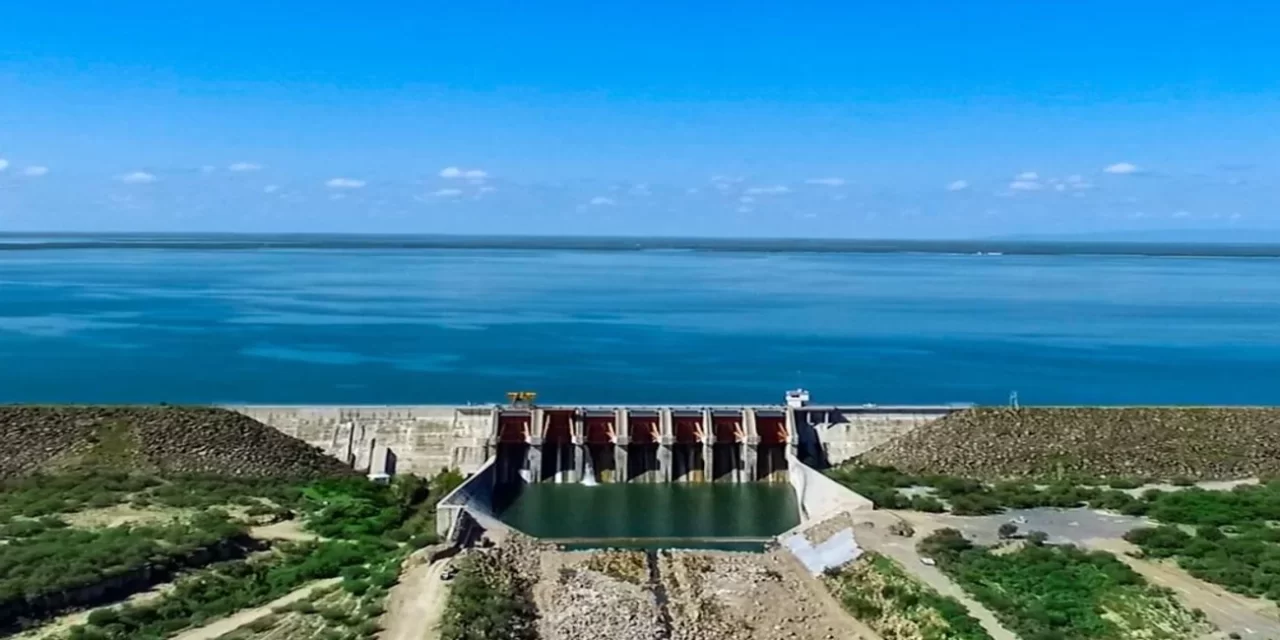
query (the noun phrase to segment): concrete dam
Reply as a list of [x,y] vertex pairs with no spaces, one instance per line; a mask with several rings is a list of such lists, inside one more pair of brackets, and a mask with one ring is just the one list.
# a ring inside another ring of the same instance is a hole
[[519,405],[356,407],[229,407],[318,447],[377,480],[401,473],[430,474],[447,467],[459,468],[471,477],[439,504],[437,531],[456,540],[476,531],[520,531],[564,544],[660,544],[666,547],[699,544],[757,547],[780,533],[801,530],[837,512],[870,508],[870,502],[825,477],[817,468],[843,461],[969,405],[907,406],[827,406],[796,403],[789,395],[788,404],[729,407]]
[[492,459],[500,459],[498,474],[504,481],[519,478],[527,482],[576,482],[590,477],[599,482],[675,482],[779,480],[788,454],[813,465],[837,464],[968,405],[904,406],[853,405],[807,406],[765,405],[730,407],[658,406],[488,405],[446,406],[226,406],[303,441],[374,476],[401,473],[431,474],[448,467],[472,474]]

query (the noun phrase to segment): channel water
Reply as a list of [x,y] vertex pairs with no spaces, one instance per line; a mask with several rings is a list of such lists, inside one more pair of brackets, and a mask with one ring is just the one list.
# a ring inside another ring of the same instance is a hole
[[566,548],[707,548],[731,550],[760,550],[765,540],[799,524],[797,497],[790,485],[783,483],[661,483],[575,484],[541,483],[526,485],[497,499],[500,520],[527,534],[563,544]]

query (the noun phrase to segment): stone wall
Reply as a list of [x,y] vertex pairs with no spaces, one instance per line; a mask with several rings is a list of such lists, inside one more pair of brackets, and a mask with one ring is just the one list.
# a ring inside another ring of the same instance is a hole
[[422,406],[370,407],[234,406],[228,408],[251,417],[280,431],[310,444],[362,471],[369,470],[373,451],[385,447],[394,453],[397,472],[431,475],[446,467],[458,469],[465,473],[473,473],[485,462],[491,422],[491,407],[474,407]]

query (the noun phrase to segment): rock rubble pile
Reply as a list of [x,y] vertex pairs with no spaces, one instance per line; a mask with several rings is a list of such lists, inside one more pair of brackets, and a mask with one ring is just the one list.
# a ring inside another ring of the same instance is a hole
[[542,636],[547,640],[584,640],[592,638],[605,638],[620,640],[653,640],[666,637],[661,625],[659,608],[653,593],[641,585],[613,578],[589,569],[565,568],[555,589],[549,610],[543,612]]
[[187,473],[258,477],[307,478],[354,473],[347,466],[303,442],[233,411],[209,407],[0,406],[0,478],[81,468],[90,468],[174,474]]
[[1222,480],[1274,475],[1280,471],[1280,408],[1079,408],[979,408],[952,414],[872,450],[858,458],[863,463],[892,466],[916,474],[942,474],[988,479],[1019,477],[1141,477],[1156,479]]

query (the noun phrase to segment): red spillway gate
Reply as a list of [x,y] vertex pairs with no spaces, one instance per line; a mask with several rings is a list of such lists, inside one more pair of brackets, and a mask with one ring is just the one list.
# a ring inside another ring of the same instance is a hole
[[674,414],[672,418],[675,444],[691,444],[704,442],[705,436],[703,417],[699,412],[698,414]]
[[572,442],[573,421],[575,412],[571,410],[546,410],[543,415],[544,423],[542,436],[545,443],[555,444]]
[[783,444],[789,442],[789,436],[784,415],[763,415],[757,414],[756,419],[756,430],[761,444]]
[[742,417],[740,412],[713,414],[713,423],[716,443],[740,443],[745,441],[745,436],[742,425]]
[[630,431],[630,440],[632,444],[652,444],[660,442],[660,422],[657,414],[642,414],[633,412],[629,415],[628,420]]
[[616,418],[613,414],[599,415],[589,415],[584,416],[584,429],[586,442],[590,444],[610,444],[616,442],[616,430],[615,426]]

